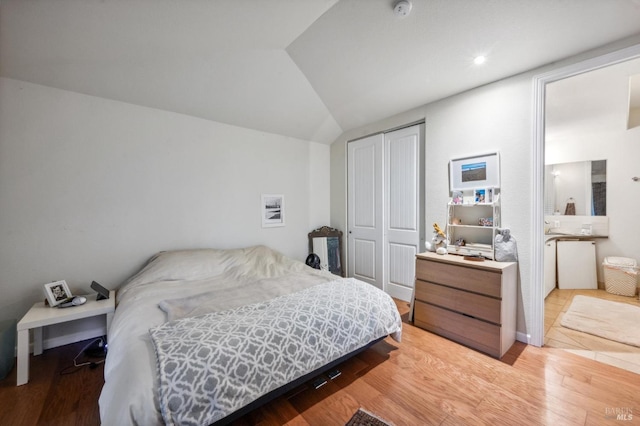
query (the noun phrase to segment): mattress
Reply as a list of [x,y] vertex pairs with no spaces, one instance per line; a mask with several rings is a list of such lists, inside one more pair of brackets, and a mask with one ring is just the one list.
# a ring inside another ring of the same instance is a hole
[[[158,253],[136,274],[129,279],[117,292],[117,307],[108,336],[108,353],[105,365],[105,381],[99,402],[102,425],[148,424],[186,424],[179,415],[168,413],[167,404],[171,397],[166,390],[172,386],[165,381],[167,374],[159,374],[163,365],[158,359],[167,361],[166,354],[172,352],[169,340],[158,340],[157,336],[171,336],[172,329],[194,321],[201,325],[216,318],[228,318],[240,311],[255,311],[258,305],[300,296],[304,292],[318,292],[321,285],[336,285],[336,276],[324,271],[315,270],[264,246],[257,246],[244,249],[227,250],[209,249],[187,250]],[[367,284],[368,287],[382,294],[375,297],[387,297],[394,305],[384,332],[400,339],[401,321],[395,305],[387,295]],[[174,339],[181,334],[173,332],[174,341],[181,344],[187,341],[186,337]],[[156,332],[155,346],[150,330]],[[203,342],[215,348],[215,343]],[[158,351],[161,344],[164,352]],[[379,337],[370,336],[372,341]]]

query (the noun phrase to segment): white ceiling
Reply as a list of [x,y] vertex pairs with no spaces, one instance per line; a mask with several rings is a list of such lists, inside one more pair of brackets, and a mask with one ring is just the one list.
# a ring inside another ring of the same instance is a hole
[[[402,20],[392,14],[392,0],[0,0],[0,76],[185,114],[239,126],[328,144],[345,131],[460,92],[640,33],[640,0],[413,0],[412,14]],[[481,68],[470,63],[478,53],[489,57]]]
[[640,87],[630,85],[631,81],[640,77],[640,59],[636,59],[598,69],[546,85],[545,124],[545,140],[547,148],[562,149],[562,144],[582,138],[586,140],[591,139],[595,135],[605,135],[626,130],[630,109],[635,106],[630,104],[632,99],[640,97]]

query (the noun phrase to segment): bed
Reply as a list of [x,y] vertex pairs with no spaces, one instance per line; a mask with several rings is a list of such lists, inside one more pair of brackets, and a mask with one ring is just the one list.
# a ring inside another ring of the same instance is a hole
[[395,304],[389,296],[375,287],[352,278],[340,278],[327,272],[316,270],[264,246],[229,250],[203,249],[162,252],[153,256],[141,270],[125,282],[117,292],[117,307],[108,335],[108,353],[104,369],[105,381],[99,401],[102,425],[214,424],[226,422],[365,348],[389,335],[399,341],[401,334],[401,320]]

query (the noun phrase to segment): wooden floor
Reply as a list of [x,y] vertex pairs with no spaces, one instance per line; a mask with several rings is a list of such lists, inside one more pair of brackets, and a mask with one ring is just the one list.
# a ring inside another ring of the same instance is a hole
[[637,296],[631,297],[611,294],[602,289],[592,290],[554,289],[545,300],[545,333],[544,346],[562,349],[578,355],[596,360],[600,362],[615,366],[640,374],[640,348],[612,341],[588,334],[562,327],[561,320],[564,313],[568,310],[575,295],[582,295],[640,306],[640,301]]
[[[98,397],[103,384],[103,363],[92,369],[88,366],[77,368],[73,367],[73,359],[83,348],[87,341],[43,351],[42,355],[35,357],[31,356],[29,383],[16,387],[16,368],[4,379],[0,383],[0,425],[78,425],[99,425]],[[60,374],[68,372],[72,374]]]
[[[640,375],[610,366],[555,348],[538,348],[518,343],[499,361],[405,323],[402,344],[389,338],[340,366],[343,374],[318,390],[302,387],[237,421],[235,425],[344,425],[357,409],[361,407],[397,425],[607,425],[640,424]],[[99,425],[97,400],[102,383],[102,368],[90,369],[86,367],[71,375],[61,376],[59,371],[70,364],[77,351],[82,347],[82,343],[45,351],[43,355],[32,358],[31,381],[26,385],[15,388],[15,370],[0,383],[0,425]],[[397,302],[405,318],[409,308],[405,302]]]

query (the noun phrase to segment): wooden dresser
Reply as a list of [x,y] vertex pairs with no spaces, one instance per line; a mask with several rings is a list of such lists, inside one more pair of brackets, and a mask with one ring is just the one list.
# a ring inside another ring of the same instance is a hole
[[498,358],[502,357],[515,341],[516,324],[517,262],[498,262],[487,260],[481,262],[464,260],[463,256],[443,255],[428,252],[416,255],[416,278],[413,320],[415,325]]

